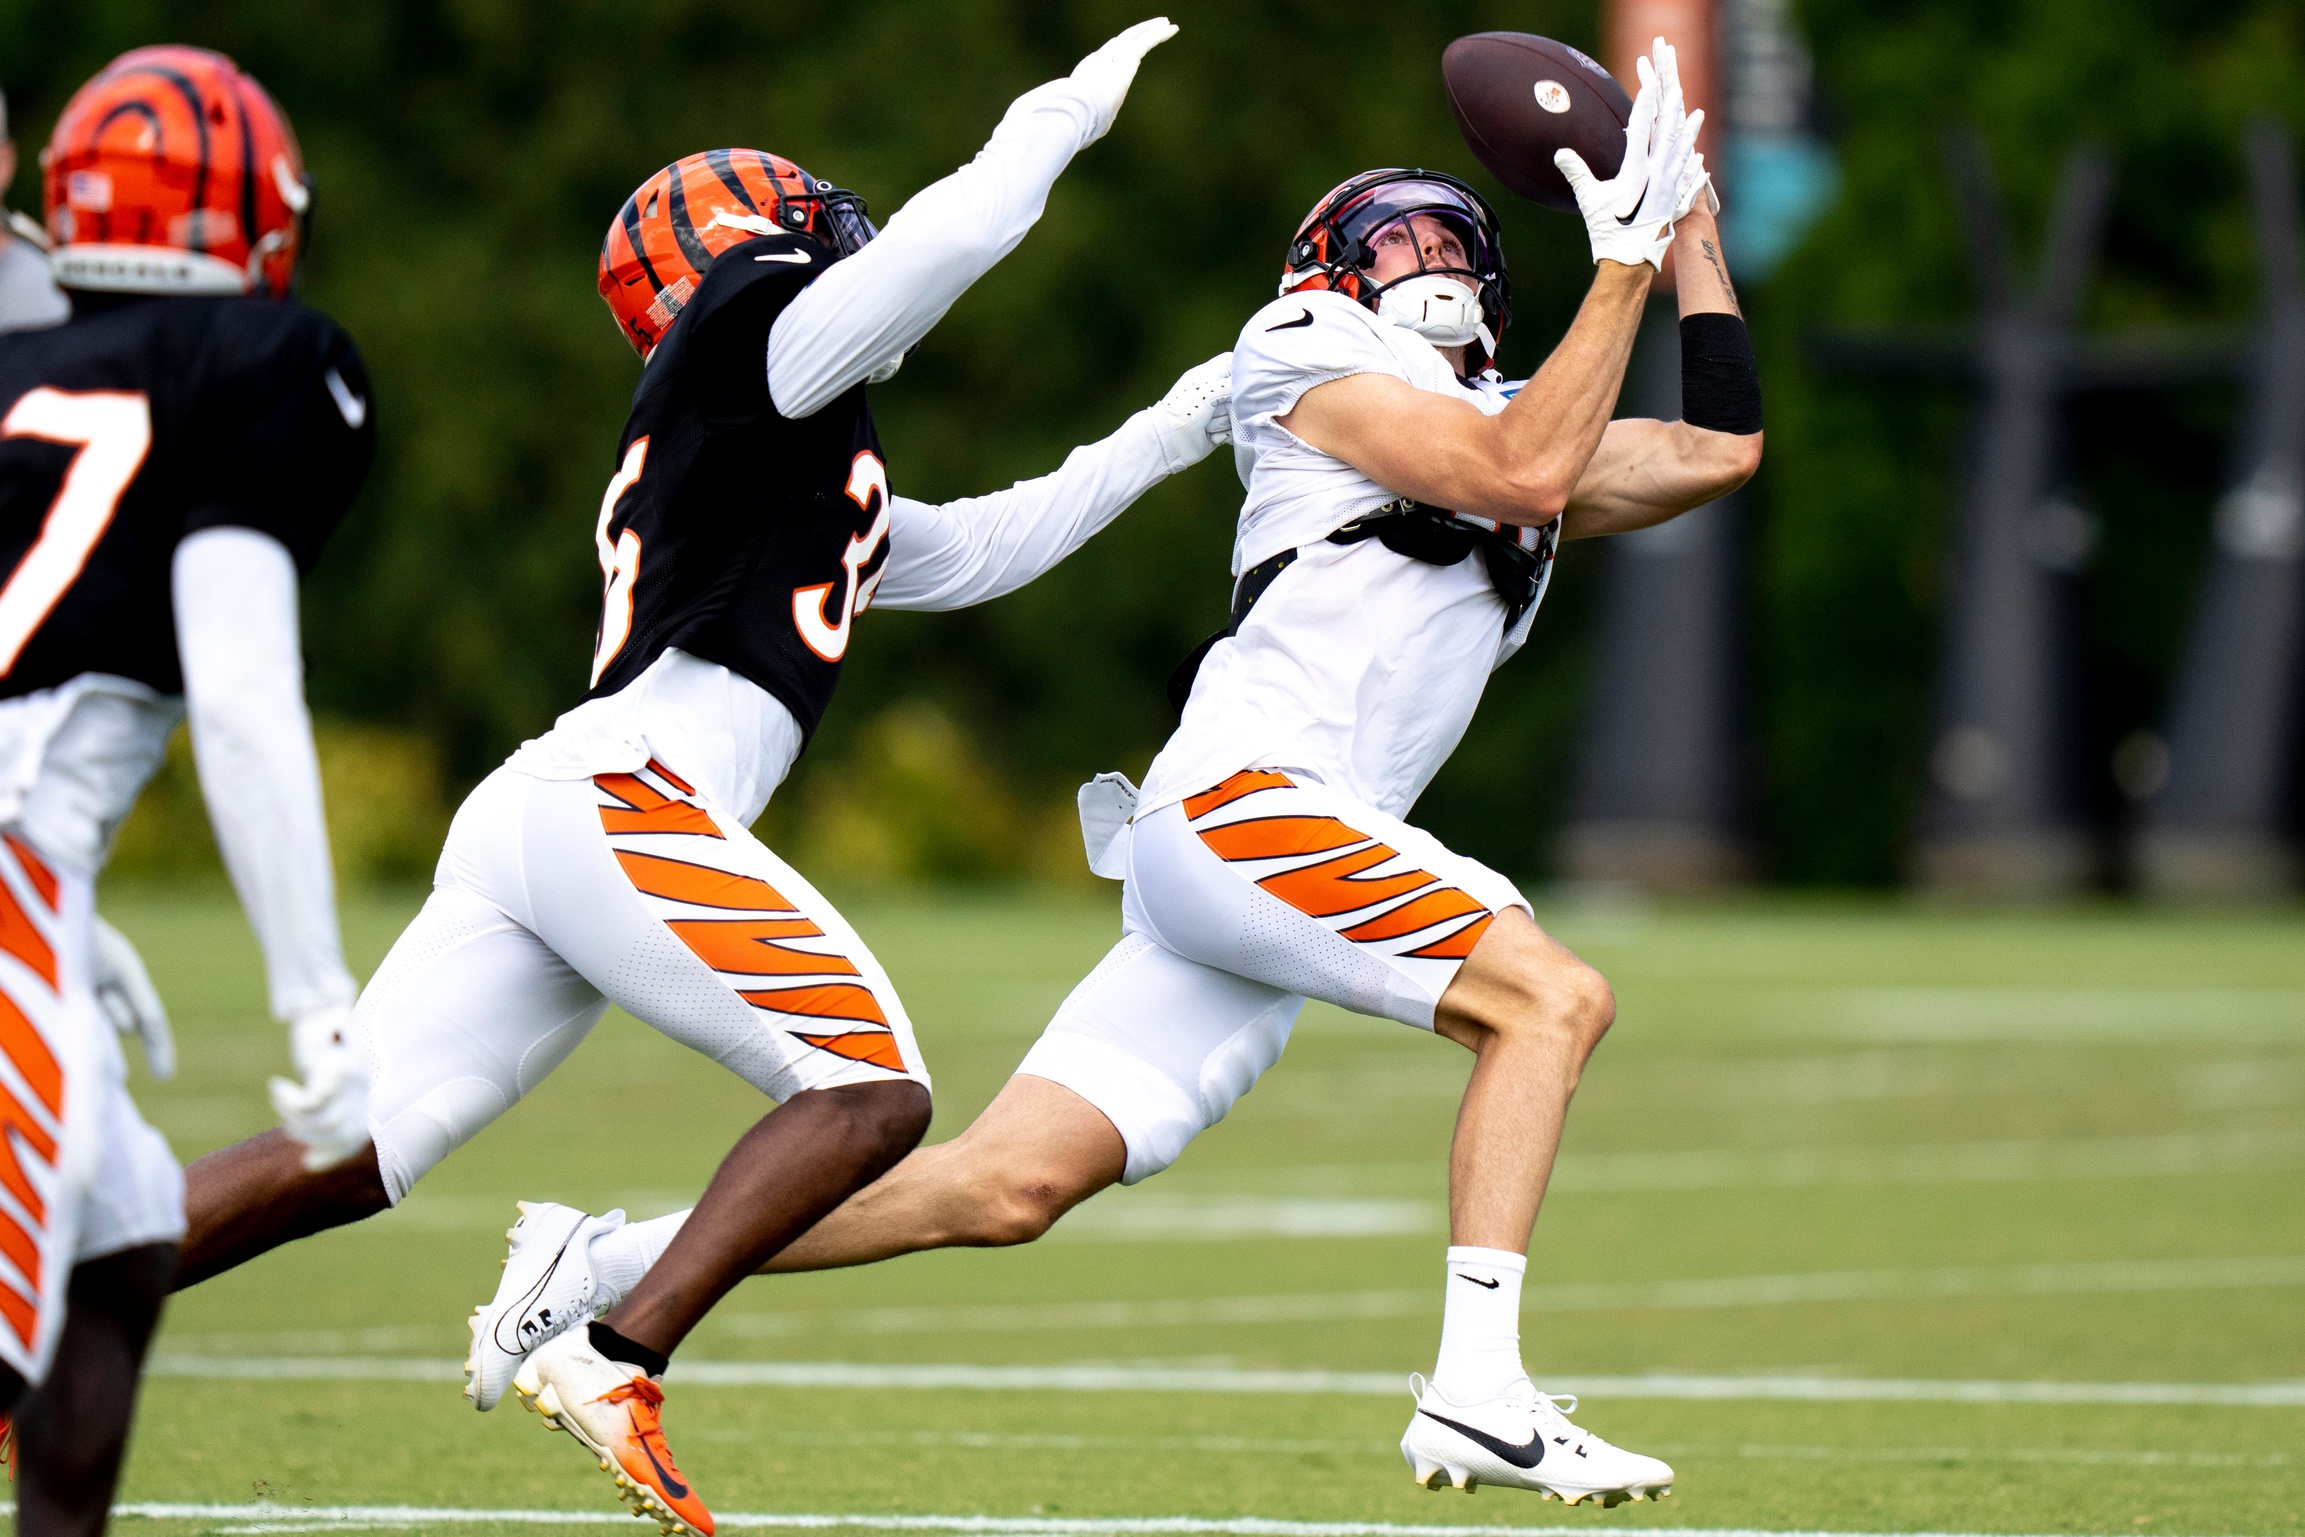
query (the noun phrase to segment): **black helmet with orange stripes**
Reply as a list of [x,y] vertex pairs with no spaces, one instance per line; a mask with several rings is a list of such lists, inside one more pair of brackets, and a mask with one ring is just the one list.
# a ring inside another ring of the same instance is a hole
[[731,247],[763,235],[790,234],[809,236],[837,258],[852,254],[876,236],[862,197],[813,176],[781,156],[735,147],[689,155],[653,174],[628,198],[609,227],[599,260],[598,289],[628,340],[645,360],[668,330],[715,257]]
[[[1510,319],[1510,289],[1495,210],[1475,189],[1451,175],[1420,169],[1386,168],[1363,172],[1336,186],[1313,207],[1289,243],[1280,290],[1284,294],[1307,290],[1334,290],[1382,314],[1385,293],[1436,275],[1467,278],[1473,283],[1483,317],[1467,347],[1467,375],[1489,368]],[[1376,261],[1375,246],[1387,230],[1422,216],[1436,219],[1453,233],[1465,254],[1464,266],[1432,265],[1419,249],[1416,269],[1380,286],[1369,273]]]

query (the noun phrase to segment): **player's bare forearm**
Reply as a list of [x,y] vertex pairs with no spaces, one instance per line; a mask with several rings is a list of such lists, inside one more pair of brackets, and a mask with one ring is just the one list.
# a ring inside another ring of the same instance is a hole
[[1736,435],[1648,419],[1627,419],[1610,423],[1564,514],[1563,539],[1591,538],[1649,527],[1724,496],[1745,483],[1759,466],[1763,445],[1762,434]]
[[1431,505],[1533,527],[1552,521],[1567,505],[1610,421],[1647,294],[1650,269],[1602,263],[1577,319],[1544,366],[1503,413],[1489,417],[1467,401],[1416,388],[1400,378],[1380,373],[1356,374],[1316,386],[1278,423],[1312,446],[1351,465],[1386,489]]
[[1742,316],[1723,250],[1716,218],[1700,201],[1676,226],[1673,250],[1680,317],[1703,313],[1723,313]]

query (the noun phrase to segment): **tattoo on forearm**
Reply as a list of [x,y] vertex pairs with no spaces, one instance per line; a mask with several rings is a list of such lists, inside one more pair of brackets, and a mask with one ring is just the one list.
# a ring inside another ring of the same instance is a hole
[[1705,260],[1712,268],[1732,313],[1742,319],[1742,312],[1729,277],[1712,241],[1701,239],[1699,243]]

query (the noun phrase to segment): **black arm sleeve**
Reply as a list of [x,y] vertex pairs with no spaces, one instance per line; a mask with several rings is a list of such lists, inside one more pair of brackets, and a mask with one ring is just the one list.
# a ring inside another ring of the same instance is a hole
[[1691,426],[1736,435],[1749,435],[1762,431],[1763,421],[1757,370],[1747,328],[1741,317],[1723,313],[1698,313],[1680,320],[1682,417]]

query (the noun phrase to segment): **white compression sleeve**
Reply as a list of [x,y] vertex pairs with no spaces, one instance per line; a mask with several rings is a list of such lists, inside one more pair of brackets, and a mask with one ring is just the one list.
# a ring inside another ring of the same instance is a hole
[[830,267],[787,306],[772,326],[766,367],[771,398],[786,418],[806,418],[919,341],[973,283],[1014,248],[1042,214],[1049,189],[1068,162],[1103,130],[1095,107],[1068,78],[1038,86],[1017,99],[973,162],[914,195],[866,248]]
[[1056,472],[988,495],[937,505],[892,498],[888,562],[870,603],[875,608],[901,610],[948,610],[972,606],[1017,589],[1055,566],[1171,472],[1160,432],[1150,411],[1140,411],[1108,438],[1075,449]]
[[177,637],[194,750],[211,825],[228,871],[265,955],[272,1010],[283,1021],[352,1002],[356,989],[343,961],[317,762],[302,686],[297,575],[291,556],[276,539],[248,528],[222,527],[200,530],[179,543],[172,574]]

